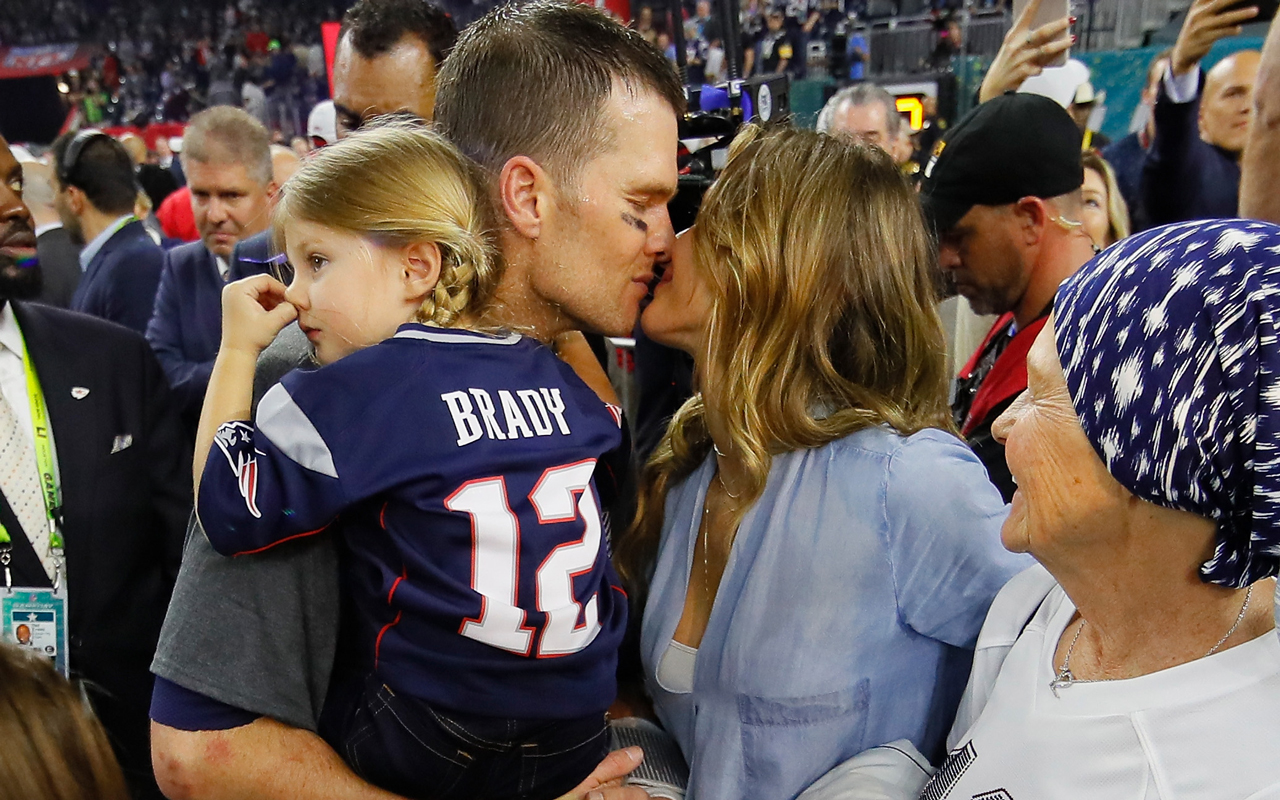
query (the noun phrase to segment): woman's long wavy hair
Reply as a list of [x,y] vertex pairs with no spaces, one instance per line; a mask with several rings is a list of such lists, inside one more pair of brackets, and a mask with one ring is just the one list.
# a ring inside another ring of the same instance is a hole
[[637,599],[644,595],[661,533],[666,496],[671,486],[693,473],[713,448],[706,421],[709,412],[722,421],[748,474],[737,520],[763,492],[774,454],[820,446],[869,426],[887,424],[905,436],[929,427],[953,430],[946,399],[945,338],[935,306],[933,280],[936,258],[917,199],[888,155],[878,149],[806,130],[746,128],[732,144],[726,169],[706,194],[693,233],[693,259],[714,295],[704,350],[698,361],[702,390],[680,408],[644,470],[636,520],[616,548],[619,571]]

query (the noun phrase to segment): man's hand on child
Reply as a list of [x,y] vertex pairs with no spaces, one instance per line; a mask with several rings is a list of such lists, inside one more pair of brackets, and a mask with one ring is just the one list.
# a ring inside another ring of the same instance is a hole
[[272,342],[281,329],[297,318],[297,309],[285,299],[286,286],[271,276],[257,275],[228,284],[222,294],[223,326],[221,349],[253,352],[255,356]]

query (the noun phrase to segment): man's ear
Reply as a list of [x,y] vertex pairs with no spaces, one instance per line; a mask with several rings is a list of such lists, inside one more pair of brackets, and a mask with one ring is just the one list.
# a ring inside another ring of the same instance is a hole
[[511,226],[516,232],[528,239],[537,239],[540,235],[548,200],[547,191],[551,186],[550,177],[542,167],[527,156],[515,156],[504,164],[499,175],[498,190],[501,207]]
[[65,190],[67,197],[67,206],[76,217],[82,216],[88,203],[87,198],[83,190],[76,186],[67,186]]
[[439,281],[442,262],[442,256],[439,246],[433,242],[417,242],[406,246],[402,252],[402,263],[406,298],[418,302],[433,292]]
[[281,186],[273,180],[266,186],[266,192],[269,202],[274,203],[278,196]]
[[1012,211],[1017,221],[1020,238],[1025,245],[1034,245],[1039,243],[1043,237],[1046,226],[1051,223],[1051,219],[1054,213],[1043,199],[1029,196],[1020,199],[1013,206]]

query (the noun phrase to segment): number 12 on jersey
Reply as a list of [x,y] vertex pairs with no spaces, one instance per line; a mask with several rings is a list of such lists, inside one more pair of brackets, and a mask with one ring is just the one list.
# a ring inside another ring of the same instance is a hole
[[[602,628],[598,620],[597,593],[583,607],[574,597],[573,578],[593,569],[601,546],[602,518],[590,485],[596,459],[546,469],[529,495],[540,524],[569,522],[581,517],[585,524],[582,539],[557,546],[537,569],[535,607],[548,617],[537,643],[537,657],[550,657],[571,654],[586,648]],[[526,611],[517,605],[520,558],[520,522],[508,503],[505,479],[501,476],[467,481],[443,502],[447,509],[471,515],[473,537],[472,588],[483,598],[479,619],[465,619],[459,632],[464,636],[527,657],[532,651],[536,628],[526,625]],[[577,625],[581,615],[585,624]]]

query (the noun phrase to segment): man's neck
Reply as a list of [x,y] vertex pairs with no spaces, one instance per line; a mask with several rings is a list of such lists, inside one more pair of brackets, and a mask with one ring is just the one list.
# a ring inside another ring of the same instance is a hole
[[531,277],[535,264],[530,244],[509,231],[502,233],[502,247],[505,264],[501,279],[480,321],[484,326],[505,328],[537,339],[545,343],[551,341],[557,336],[576,327],[562,312],[559,307],[549,303],[536,292],[532,284]]
[[1060,235],[1054,232],[1047,235],[1053,237],[1045,241],[1041,248],[1038,262],[1033,269],[1027,289],[1013,311],[1019,329],[1024,328],[1042,315],[1052,302],[1060,284],[1073,274],[1090,259],[1094,256],[1091,240],[1080,231],[1067,231]]
[[114,214],[107,214],[99,211],[91,206],[86,205],[85,211],[80,218],[81,229],[86,243],[92,242],[103,232],[123,216],[128,215]]

